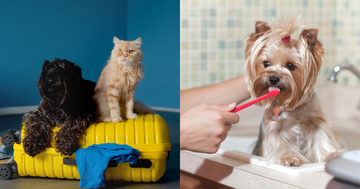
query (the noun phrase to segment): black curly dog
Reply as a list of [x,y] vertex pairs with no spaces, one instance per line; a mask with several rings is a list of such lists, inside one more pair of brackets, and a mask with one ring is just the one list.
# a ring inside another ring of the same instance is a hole
[[42,98],[38,110],[26,119],[26,135],[23,142],[24,149],[26,153],[33,157],[42,152],[50,145],[50,139],[53,134],[52,127],[61,126],[55,137],[56,151],[68,156],[72,155],[78,148],[78,141],[84,131],[94,120],[93,113],[95,109],[92,99],[94,93],[95,83],[82,78],[80,67],[73,63],[64,59],[55,59],[51,62],[46,60],[43,65],[40,77],[38,81],[38,90]]

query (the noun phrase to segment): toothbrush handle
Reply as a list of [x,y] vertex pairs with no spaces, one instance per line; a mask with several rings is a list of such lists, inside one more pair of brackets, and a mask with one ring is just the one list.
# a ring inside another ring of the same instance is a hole
[[246,103],[238,106],[232,111],[230,112],[235,113],[248,107],[261,101],[269,97],[271,97],[271,94],[269,93],[267,94],[266,94],[249,102]]

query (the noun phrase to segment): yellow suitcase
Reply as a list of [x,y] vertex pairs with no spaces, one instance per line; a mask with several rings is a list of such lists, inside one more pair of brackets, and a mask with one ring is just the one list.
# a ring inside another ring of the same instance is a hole
[[[90,125],[82,137],[79,142],[79,148],[85,148],[94,144],[109,143],[126,144],[140,151],[141,155],[138,162],[133,165],[126,163],[120,163],[110,162],[106,172],[106,180],[145,182],[154,182],[161,178],[164,174],[166,169],[166,161],[169,156],[171,145],[169,141],[169,133],[167,125],[163,118],[157,114],[145,114],[136,119],[130,119],[125,122],[116,123],[100,123]],[[43,152],[33,158],[25,153],[22,142],[19,144],[14,142],[14,159],[16,163],[11,170],[21,176],[34,176],[55,178],[80,179],[75,159],[75,153],[71,156],[62,156],[55,151],[54,144]],[[21,139],[25,137],[24,126],[21,131]],[[60,127],[53,128],[54,133],[58,131]]]

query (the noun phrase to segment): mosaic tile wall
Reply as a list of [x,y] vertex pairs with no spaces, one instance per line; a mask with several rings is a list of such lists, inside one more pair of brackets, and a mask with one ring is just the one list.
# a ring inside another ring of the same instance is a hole
[[[270,18],[274,17],[279,21],[282,14],[285,15],[293,14],[302,15],[301,22],[308,28],[314,27],[320,28],[319,39],[323,44],[325,49],[325,55],[322,68],[318,78],[317,85],[330,85],[328,78],[333,68],[338,64],[342,62],[348,62],[360,69],[360,29],[359,25],[360,15],[360,1],[342,0],[239,0],[181,0],[180,24],[181,54],[181,59],[180,63],[181,75],[180,77],[181,89],[185,89],[217,83],[244,74],[244,48],[247,35],[254,32],[254,21],[259,20],[270,22]],[[352,73],[345,71],[339,74],[337,85],[360,86],[360,80],[355,77]],[[296,39],[301,31],[299,31],[291,36]]]

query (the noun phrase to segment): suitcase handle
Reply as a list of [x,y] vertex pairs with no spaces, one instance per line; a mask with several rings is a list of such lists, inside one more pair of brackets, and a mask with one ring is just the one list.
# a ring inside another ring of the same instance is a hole
[[[140,159],[135,163],[133,165],[129,164],[131,168],[150,168],[152,166],[152,162],[150,160],[146,159]],[[77,166],[77,163],[75,159],[65,158],[63,158],[63,164],[68,165],[73,165]],[[108,165],[108,167],[117,167],[117,163],[114,161],[110,161]]]
[[[75,159],[65,158],[63,158],[63,164],[68,165],[73,165],[77,166],[77,163]],[[117,167],[117,163],[114,161],[110,161],[108,165],[108,167]]]

